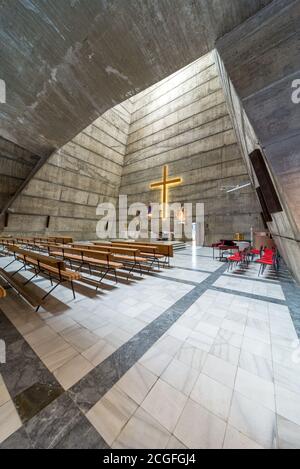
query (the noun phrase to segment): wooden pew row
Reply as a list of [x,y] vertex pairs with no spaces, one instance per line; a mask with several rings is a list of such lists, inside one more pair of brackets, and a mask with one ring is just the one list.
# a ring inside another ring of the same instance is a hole
[[6,255],[8,254],[7,247],[8,246],[16,244],[14,239],[6,238],[0,238],[0,253]]
[[[114,258],[107,257],[108,252],[102,253],[103,255],[97,256],[89,254],[89,259],[84,259],[84,251],[70,251],[71,247],[72,246],[52,243],[43,243],[42,245],[31,242],[27,244],[27,248],[33,251],[48,253],[49,257],[54,256],[59,257],[68,262],[73,270],[73,266],[72,262],[79,263],[79,266],[88,265],[91,273],[91,266],[98,267],[102,270],[103,274],[98,282],[89,279],[88,283],[94,285],[97,291],[104,278],[109,272],[114,274],[117,284],[117,269],[124,268],[120,261]],[[82,277],[87,284],[87,277]],[[14,262],[13,260],[9,265]]]
[[156,248],[158,249],[158,253],[163,256],[168,260],[168,265],[170,265],[170,259],[174,257],[173,243],[167,243],[161,244],[163,243],[149,242],[141,242],[137,241],[133,242],[127,241],[113,241],[112,244],[124,245],[128,244],[137,246],[138,247],[142,246]]
[[148,258],[142,255],[140,251],[136,246],[135,248],[129,247],[119,247],[113,246],[106,244],[101,245],[89,244],[80,244],[74,243],[72,246],[75,248],[83,249],[87,249],[90,251],[96,251],[109,252],[114,255],[114,257],[117,262],[122,262],[126,266],[128,266],[129,270],[128,279],[133,270],[138,270],[142,276],[143,271],[148,272],[152,269]]
[[152,242],[125,241],[113,241],[111,242],[94,242],[95,246],[96,245],[106,246],[107,244],[111,246],[125,247],[138,248],[142,255],[146,254],[150,257],[154,258],[155,260],[159,259],[161,261],[164,257],[166,260],[163,264],[170,266],[170,259],[174,257],[174,252],[172,243],[166,243],[164,244]]
[[69,237],[21,237],[17,237],[16,239],[17,243],[22,244],[32,244],[30,243],[37,244],[51,243],[58,244],[66,244],[73,243],[73,238]]
[[90,274],[92,275],[92,267],[98,267],[102,273],[99,283],[96,288],[97,289],[99,288],[101,283],[104,279],[109,273],[113,273],[115,278],[116,283],[118,283],[117,274],[117,270],[122,269],[124,267],[123,263],[119,262],[115,259],[114,255],[108,252],[96,251],[92,251],[86,248],[75,248],[68,246],[54,246],[49,248],[49,255],[53,256],[60,257],[64,260],[69,261],[71,269],[73,266],[73,262],[79,264],[79,270],[85,265],[89,267]]
[[163,260],[167,257],[165,255],[160,253],[159,251],[159,247],[158,246],[154,246],[142,244],[131,243],[117,242],[113,242],[112,245],[113,246],[121,248],[122,247],[127,246],[131,248],[138,248],[140,251],[141,255],[146,257],[152,261],[152,266],[155,262],[157,264],[159,269],[161,267],[161,263],[165,264],[167,263]]
[[[0,276],[29,303],[38,310],[45,300],[58,286],[67,282],[71,284],[74,300],[75,298],[75,294],[73,282],[81,279],[81,275],[66,268],[65,263],[61,260],[22,249],[17,246],[9,246],[8,248],[10,252],[14,256],[14,260],[3,269],[0,269]],[[48,277],[53,288],[41,298],[38,297],[32,292],[25,286],[34,280],[38,275],[42,275]],[[15,275],[27,267],[34,270],[34,275],[28,280],[24,284],[15,278]],[[12,274],[5,271],[5,269],[15,261],[18,261],[22,263],[22,267]],[[53,286],[53,282],[57,283]]]

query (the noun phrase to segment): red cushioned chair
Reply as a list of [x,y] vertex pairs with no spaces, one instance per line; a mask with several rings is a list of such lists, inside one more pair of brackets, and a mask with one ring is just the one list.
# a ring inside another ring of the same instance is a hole
[[233,268],[234,265],[245,264],[248,266],[249,261],[248,258],[249,253],[248,249],[243,250],[245,251],[239,252],[238,252],[234,255],[227,258],[228,264],[228,271]]
[[263,275],[267,266],[272,266],[276,270],[278,270],[279,266],[279,258],[278,253],[276,250],[266,249],[265,248],[263,256],[255,262],[260,264],[260,267],[258,275],[258,276]]

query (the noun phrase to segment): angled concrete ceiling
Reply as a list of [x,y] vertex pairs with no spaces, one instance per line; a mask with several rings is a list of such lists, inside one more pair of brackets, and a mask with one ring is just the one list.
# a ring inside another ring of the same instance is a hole
[[215,41],[267,5],[272,0],[0,0],[0,78],[5,80],[7,85],[7,104],[0,104],[0,135],[41,156],[45,156],[68,141],[109,108],[176,71],[214,48]]

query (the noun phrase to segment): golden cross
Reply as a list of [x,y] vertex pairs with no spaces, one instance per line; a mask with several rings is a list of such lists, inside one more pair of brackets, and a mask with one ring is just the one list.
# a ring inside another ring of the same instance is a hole
[[177,185],[182,183],[182,178],[178,178],[170,179],[168,181],[168,166],[164,166],[163,171],[163,181],[151,184],[150,187],[152,189],[162,189],[162,193],[163,215],[164,220],[166,217],[166,211],[168,200],[168,187],[171,186]]

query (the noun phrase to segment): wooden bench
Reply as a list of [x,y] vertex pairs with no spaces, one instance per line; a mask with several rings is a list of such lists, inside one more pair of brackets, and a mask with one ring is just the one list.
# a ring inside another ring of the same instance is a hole
[[146,247],[157,248],[159,254],[167,259],[167,264],[170,265],[170,259],[174,257],[173,243],[169,243],[147,242],[141,242],[137,241],[133,242],[127,241],[122,241],[114,242],[113,240],[112,244],[115,245],[116,243],[119,245],[126,245],[130,244],[131,246],[135,246],[139,248],[142,252],[142,247]]
[[[76,297],[73,282],[81,279],[81,275],[66,268],[65,263],[61,260],[22,249],[16,246],[12,246],[8,248],[14,256],[14,261],[12,262],[18,261],[22,263],[22,267],[12,274],[7,273],[4,269],[1,269],[0,274],[19,294],[33,306],[37,306],[37,311],[45,299],[61,284],[68,282],[71,284],[74,300]],[[49,279],[53,288],[40,299],[24,288],[24,287],[40,274],[46,275]],[[15,274],[28,267],[34,270],[34,275],[23,284],[22,284],[14,278]],[[57,282],[53,287],[53,281]]]
[[[161,262],[165,257],[165,256],[159,253],[159,250],[157,246],[139,245],[138,246],[139,250],[142,257],[145,257],[151,260],[151,268],[154,263],[157,263],[159,269],[161,266]],[[116,242],[112,242],[112,246],[121,248],[125,245],[131,248],[137,248],[137,245],[134,243]]]
[[123,268],[123,263],[117,262],[112,254],[108,252],[96,251],[89,250],[88,248],[59,247],[50,247],[49,253],[53,256],[61,257],[64,260],[68,260],[72,269],[73,267],[72,261],[79,264],[79,271],[85,265],[89,266],[90,275],[92,275],[91,267],[98,267],[102,273],[100,277],[99,285],[97,285],[97,290],[101,283],[108,274],[112,272],[114,275],[116,283],[118,282],[117,275],[117,270]]
[[1,278],[7,282],[11,288],[12,288],[23,298],[32,306],[38,309],[41,306],[42,302],[41,298],[39,298],[31,291],[27,288],[19,281],[17,280],[3,269],[0,269],[0,274]]
[[122,263],[129,268],[128,279],[133,270],[138,270],[142,276],[144,269],[148,272],[151,270],[151,266],[149,264],[149,259],[141,255],[140,251],[137,247],[133,248],[129,247],[117,247],[106,244],[101,245],[89,244],[84,245],[82,244],[72,244],[76,248],[85,248],[91,251],[96,251],[109,252],[114,255],[114,259],[118,262]]
[[7,252],[7,247],[15,244],[17,242],[13,239],[1,238],[0,241],[1,253],[5,253],[5,255],[8,251]]

